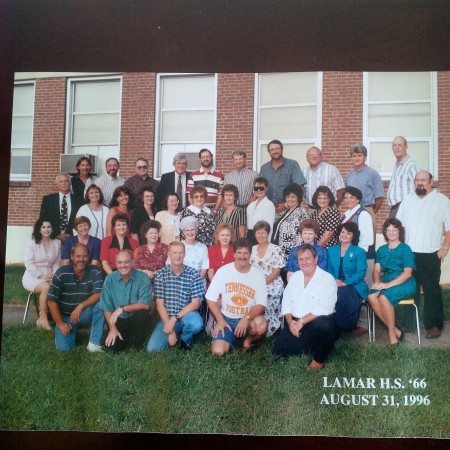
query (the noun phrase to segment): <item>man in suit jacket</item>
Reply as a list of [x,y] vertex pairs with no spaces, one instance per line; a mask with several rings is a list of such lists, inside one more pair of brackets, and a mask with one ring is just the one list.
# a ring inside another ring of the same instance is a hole
[[[174,192],[179,194],[181,193],[180,206],[181,209],[189,206],[187,199],[186,187],[189,176],[189,172],[186,172],[187,164],[186,154],[178,153],[174,156],[173,161],[174,171],[168,173],[162,174],[157,193],[157,203],[158,211],[162,210],[163,208],[164,197],[169,193]],[[178,185],[179,176],[181,182],[181,192]]]
[[[40,217],[50,220],[54,228],[54,232],[58,235],[55,237],[63,243],[67,237],[73,235],[73,226],[77,211],[81,205],[79,199],[70,192],[71,186],[70,176],[65,173],[59,173],[56,177],[57,193],[50,194],[43,197],[40,210]],[[67,210],[66,220],[64,218],[63,209],[65,208],[64,203],[65,203]]]

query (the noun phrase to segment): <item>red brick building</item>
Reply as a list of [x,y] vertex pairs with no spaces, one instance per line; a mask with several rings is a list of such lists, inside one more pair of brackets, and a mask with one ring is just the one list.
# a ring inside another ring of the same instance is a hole
[[[197,153],[200,148],[209,147],[215,155],[215,166],[224,173],[231,170],[231,152],[239,147],[247,151],[249,165],[258,170],[268,159],[266,143],[275,137],[285,143],[285,156],[295,159],[304,167],[306,150],[313,144],[322,148],[325,160],[337,166],[344,177],[351,168],[349,150],[352,144],[364,143],[369,151],[368,164],[378,170],[387,184],[395,161],[391,149],[392,137],[403,134],[408,140],[409,152],[419,165],[433,174],[441,192],[450,195],[450,72],[378,73],[349,72],[186,74],[126,73],[102,74],[50,73],[21,73],[16,75],[14,103],[8,225],[7,262],[20,262],[24,249],[17,244],[30,234],[30,228],[37,217],[42,196],[54,191],[54,176],[60,172],[60,154],[90,154],[98,157],[99,174],[103,171],[105,159],[110,156],[119,157],[122,177],[133,175],[134,159],[139,156],[148,157],[155,178],[170,170],[173,155],[178,152],[192,154],[189,168],[198,167]],[[388,208],[385,203],[379,216],[379,225],[386,217]],[[444,278],[450,278],[447,266]]]

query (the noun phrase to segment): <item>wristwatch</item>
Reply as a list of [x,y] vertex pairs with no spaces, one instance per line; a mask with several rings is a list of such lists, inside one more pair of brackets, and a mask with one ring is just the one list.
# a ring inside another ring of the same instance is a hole
[[122,306],[118,307],[122,309],[122,313],[126,312],[125,311],[124,309],[125,305],[120,305]]
[[247,320],[250,320],[250,315],[247,314],[245,317]]

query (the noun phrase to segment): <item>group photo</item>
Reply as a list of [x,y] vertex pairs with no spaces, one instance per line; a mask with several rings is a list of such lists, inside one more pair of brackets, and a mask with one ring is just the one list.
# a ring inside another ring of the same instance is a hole
[[1,430],[72,430],[79,431],[371,437],[450,437],[448,384],[450,340],[450,172],[448,162],[450,139],[450,105],[450,72],[264,72],[260,73],[15,73],[14,86],[0,377]]

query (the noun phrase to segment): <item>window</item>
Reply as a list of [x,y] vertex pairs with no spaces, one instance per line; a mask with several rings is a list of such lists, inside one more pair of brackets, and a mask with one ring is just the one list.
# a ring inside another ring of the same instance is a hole
[[[104,160],[111,156],[119,157],[121,96],[121,77],[110,78],[68,79],[68,85],[66,153],[73,154],[89,154],[96,155],[99,159]],[[104,165],[99,163],[100,170]]]
[[16,84],[14,87],[12,126],[11,141],[11,162],[10,179],[16,181],[31,181],[31,163],[33,135],[34,103],[35,89],[34,83],[27,83],[25,84]]
[[258,168],[270,159],[267,149],[267,143],[274,139],[279,139],[283,144],[284,149],[283,153],[285,157],[297,160],[302,168],[306,165],[306,152],[309,147],[316,145],[320,147],[321,143],[322,89],[322,74],[317,72],[270,73],[257,75],[255,86],[256,91],[255,96],[257,98],[255,123],[257,123],[256,140],[257,147],[254,152],[257,158],[256,164]]
[[158,75],[157,96],[157,118],[155,138],[155,175],[159,177],[163,173],[173,170],[172,165],[173,158],[176,153],[185,153],[188,157],[188,163],[191,168],[198,166],[198,153],[201,148],[208,148],[214,153],[215,149],[216,121],[216,102],[217,80],[215,75],[183,75]]
[[380,173],[383,178],[389,179],[395,162],[391,145],[394,137],[400,135],[405,137],[408,142],[408,152],[421,168],[437,174],[437,88],[437,77],[435,72],[394,72],[390,73],[382,72],[364,73],[364,137],[368,150],[368,164]]

